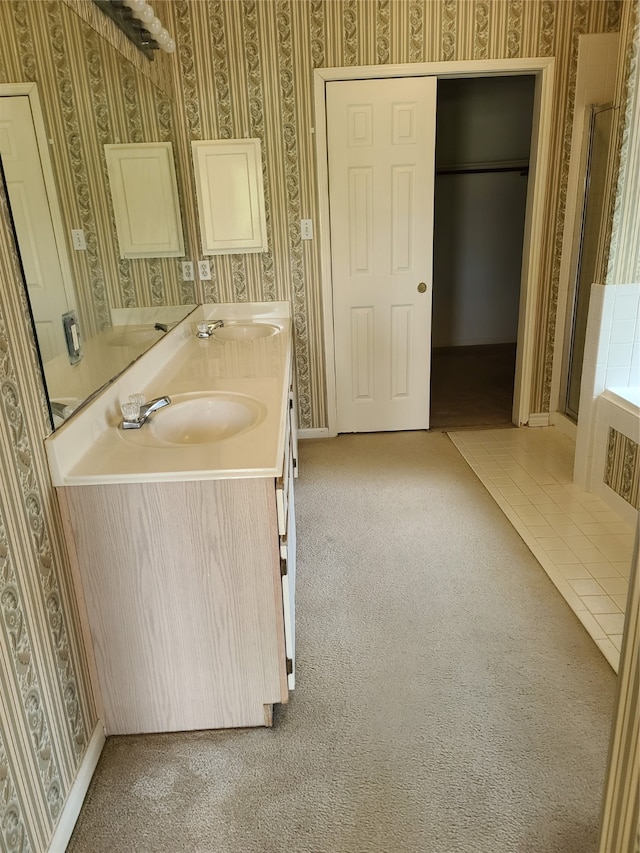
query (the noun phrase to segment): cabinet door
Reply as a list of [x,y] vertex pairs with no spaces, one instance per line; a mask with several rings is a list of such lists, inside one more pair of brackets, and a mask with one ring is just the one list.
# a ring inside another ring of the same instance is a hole
[[121,734],[265,725],[265,705],[286,700],[282,619],[277,609],[279,563],[272,478],[77,486],[63,488],[92,638],[107,734]]
[[176,178],[171,142],[159,143],[108,144],[104,146],[120,253],[120,258],[171,257],[185,256]]
[[256,139],[236,140],[192,141],[202,248],[203,255],[260,252],[267,252],[266,223],[260,139]]

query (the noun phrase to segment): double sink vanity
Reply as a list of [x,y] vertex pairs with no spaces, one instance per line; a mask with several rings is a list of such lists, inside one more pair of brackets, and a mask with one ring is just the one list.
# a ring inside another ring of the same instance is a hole
[[297,454],[291,322],[288,303],[200,305],[46,440],[49,465],[60,506],[99,712],[109,734],[271,725],[273,703],[286,702],[295,682],[294,661],[295,520],[293,490]]

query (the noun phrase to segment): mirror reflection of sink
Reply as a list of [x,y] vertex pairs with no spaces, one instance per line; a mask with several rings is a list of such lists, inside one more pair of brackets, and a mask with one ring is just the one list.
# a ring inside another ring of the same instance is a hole
[[110,346],[119,347],[131,347],[148,346],[160,339],[164,334],[164,332],[156,329],[152,326],[144,326],[142,327],[126,327],[114,332],[108,341]]
[[264,322],[255,321],[246,323],[227,323],[223,326],[214,330],[212,335],[215,339],[223,341],[244,341],[267,337],[277,334],[281,331],[279,326]]
[[249,396],[224,392],[203,393],[171,395],[171,404],[153,414],[144,426],[137,430],[120,431],[124,437],[140,445],[150,445],[158,447],[168,447],[202,445],[228,439],[254,427],[264,419],[267,410],[262,403]]

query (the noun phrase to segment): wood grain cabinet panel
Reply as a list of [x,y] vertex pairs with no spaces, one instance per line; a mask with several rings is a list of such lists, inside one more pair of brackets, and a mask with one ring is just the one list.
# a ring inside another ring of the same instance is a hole
[[77,486],[62,489],[70,527],[86,609],[108,734],[254,726],[268,723],[265,707],[288,699],[275,482],[270,478],[179,482]]

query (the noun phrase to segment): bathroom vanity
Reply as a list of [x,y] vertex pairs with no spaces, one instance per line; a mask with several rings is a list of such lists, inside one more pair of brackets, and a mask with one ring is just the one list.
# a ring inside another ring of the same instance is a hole
[[[46,441],[49,462],[60,505],[98,701],[107,734],[271,725],[273,703],[285,702],[295,682],[294,659],[295,526],[293,484],[297,463],[296,430],[290,317],[287,303],[201,306]],[[138,392],[148,399],[168,395],[172,403],[153,414],[140,429],[122,430],[120,404]],[[197,325],[223,319],[224,328],[198,339]]]

